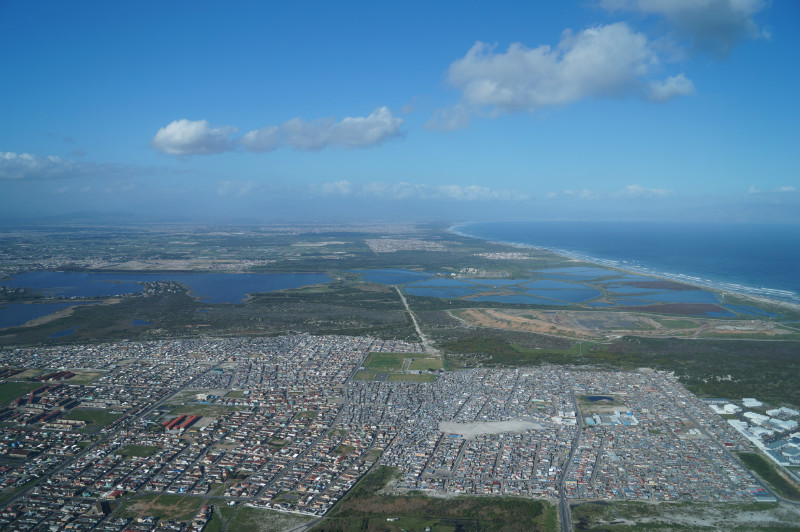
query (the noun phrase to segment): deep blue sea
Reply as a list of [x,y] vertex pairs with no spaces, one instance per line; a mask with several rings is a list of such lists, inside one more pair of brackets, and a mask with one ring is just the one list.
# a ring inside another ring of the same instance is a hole
[[800,225],[651,222],[559,222],[481,222],[462,224],[452,228],[453,232],[486,240],[550,250],[566,256],[617,268],[669,278],[713,288],[800,304]]

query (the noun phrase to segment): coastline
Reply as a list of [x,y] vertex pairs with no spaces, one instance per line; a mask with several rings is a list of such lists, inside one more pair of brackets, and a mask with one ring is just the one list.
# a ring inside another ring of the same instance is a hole
[[[511,246],[516,248],[546,251],[562,257],[569,260],[593,265],[627,274],[646,276],[679,283],[715,293],[720,295],[723,301],[726,295],[737,297],[762,305],[781,307],[790,310],[800,312],[800,304],[782,299],[771,298],[767,295],[751,293],[747,290],[771,290],[771,289],[756,289],[735,283],[725,284],[719,284],[712,281],[705,282],[700,278],[679,273],[661,272],[627,266],[619,266],[620,260],[598,258],[567,250],[524,243],[489,239],[464,232],[460,229],[473,224],[494,223],[491,221],[462,222],[449,226],[445,231],[462,237],[475,239],[480,241]],[[781,290],[772,290],[778,292],[785,292]]]

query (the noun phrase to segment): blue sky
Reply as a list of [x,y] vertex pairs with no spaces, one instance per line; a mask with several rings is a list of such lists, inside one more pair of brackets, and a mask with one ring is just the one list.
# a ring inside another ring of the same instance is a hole
[[0,0],[0,50],[3,72],[0,93],[0,208],[4,217],[45,216],[90,211],[145,217],[322,221],[332,219],[657,219],[800,222],[800,105],[797,98],[800,4],[792,1],[726,0],[608,0],[569,2],[293,2],[45,2]]

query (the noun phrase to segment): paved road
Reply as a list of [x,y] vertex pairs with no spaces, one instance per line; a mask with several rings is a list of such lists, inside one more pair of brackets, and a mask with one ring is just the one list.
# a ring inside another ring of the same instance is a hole
[[574,391],[571,394],[577,418],[577,431],[572,443],[570,453],[558,484],[559,496],[559,513],[562,532],[572,532],[571,511],[569,502],[566,496],[566,492],[564,489],[564,480],[568,477],[575,451],[578,446],[582,432],[583,426],[583,422],[580,415]]
[[417,333],[423,346],[425,352],[431,354],[439,354],[439,352],[436,348],[432,346],[426,336],[422,332],[415,315],[411,310],[402,292],[398,286],[394,286],[406,310],[411,318]]

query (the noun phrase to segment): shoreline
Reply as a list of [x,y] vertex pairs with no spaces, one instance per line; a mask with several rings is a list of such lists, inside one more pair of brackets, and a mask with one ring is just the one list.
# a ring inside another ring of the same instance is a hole
[[[646,276],[679,283],[715,293],[720,295],[724,304],[726,294],[754,302],[760,305],[768,305],[780,307],[795,311],[800,311],[800,304],[780,299],[774,299],[767,296],[753,294],[746,291],[748,287],[732,283],[731,287],[715,285],[713,282],[705,283],[699,278],[683,274],[671,274],[667,272],[655,272],[622,266],[618,266],[619,261],[587,256],[567,250],[546,247],[523,243],[498,240],[492,240],[463,232],[459,229],[465,226],[484,223],[493,223],[489,221],[477,221],[473,222],[462,222],[449,226],[445,231],[459,236],[496,244],[500,244],[522,249],[537,250],[549,252],[569,260],[593,265],[627,274]],[[763,319],[774,319],[766,317],[759,317]]]

